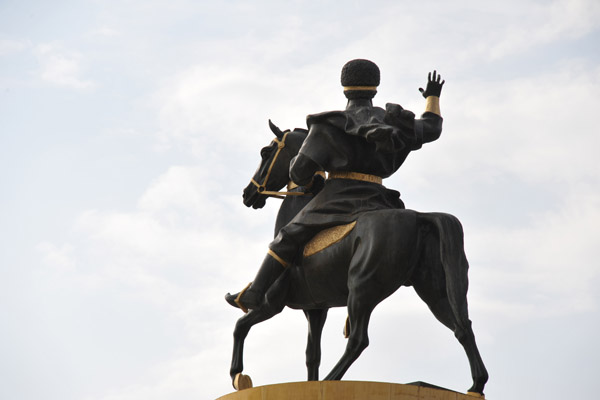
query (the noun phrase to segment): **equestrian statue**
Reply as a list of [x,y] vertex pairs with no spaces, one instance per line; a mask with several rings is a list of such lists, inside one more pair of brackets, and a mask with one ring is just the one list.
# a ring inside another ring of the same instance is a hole
[[[442,126],[439,99],[444,82],[435,70],[429,74],[426,89],[419,89],[426,101],[425,111],[420,117],[396,104],[388,103],[385,109],[372,105],[380,80],[380,69],[370,60],[358,59],[346,63],[342,70],[341,81],[347,101],[346,110],[309,115],[307,119],[308,130],[300,129],[282,131],[269,121],[276,138],[261,150],[261,163],[242,196],[247,207],[262,208],[268,197],[284,197],[277,219],[274,238],[254,280],[240,292],[224,296],[228,303],[246,312],[237,322],[234,331],[234,347],[230,373],[235,389],[252,386],[249,377],[242,374],[244,341],[251,327],[280,313],[285,306],[304,311],[309,323],[309,332],[306,353],[308,380],[318,380],[321,354],[321,334],[329,308],[346,306],[348,311],[346,330],[348,341],[345,353],[324,380],[340,380],[351,365],[368,345],[368,326],[371,313],[378,304],[402,286],[412,286],[437,319],[452,330],[466,352],[473,381],[469,393],[482,396],[488,375],[477,347],[467,308],[468,264],[464,251],[462,226],[456,217],[445,213],[423,213],[406,209],[399,193],[382,185],[382,179],[391,176],[405,161],[409,153],[440,137]],[[287,192],[279,191],[287,185]]]

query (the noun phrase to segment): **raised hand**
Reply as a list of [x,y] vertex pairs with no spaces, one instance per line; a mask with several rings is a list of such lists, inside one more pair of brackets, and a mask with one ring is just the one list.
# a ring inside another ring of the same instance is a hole
[[446,80],[441,81],[441,75],[438,75],[434,69],[433,74],[433,78],[431,71],[428,75],[428,80],[427,85],[425,91],[423,88],[419,88],[419,90],[425,99],[430,96],[435,96],[440,97],[442,88]]

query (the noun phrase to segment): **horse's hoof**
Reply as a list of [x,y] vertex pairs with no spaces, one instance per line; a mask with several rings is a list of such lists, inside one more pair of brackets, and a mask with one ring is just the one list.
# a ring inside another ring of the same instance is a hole
[[251,378],[247,375],[241,374],[243,373],[237,373],[235,377],[233,383],[234,388],[239,391],[239,390],[243,390],[254,387]]
[[481,399],[485,399],[485,398],[484,394],[475,392],[471,392],[469,391],[468,390],[467,395],[470,396]]

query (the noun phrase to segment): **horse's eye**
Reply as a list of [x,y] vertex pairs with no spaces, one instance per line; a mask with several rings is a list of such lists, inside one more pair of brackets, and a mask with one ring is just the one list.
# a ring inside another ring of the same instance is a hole
[[263,147],[260,152],[261,158],[266,159],[269,155],[270,151],[270,147]]

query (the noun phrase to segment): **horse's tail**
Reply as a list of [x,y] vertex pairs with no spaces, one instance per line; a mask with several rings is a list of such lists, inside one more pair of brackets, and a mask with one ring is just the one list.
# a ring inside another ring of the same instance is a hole
[[457,218],[452,215],[444,213],[419,213],[418,218],[429,228],[429,232],[437,236],[439,248],[439,259],[434,261],[441,263],[446,280],[446,289],[449,300],[455,314],[458,315],[468,315],[466,294],[468,289],[468,270],[469,266],[464,249],[464,235],[461,223]]

